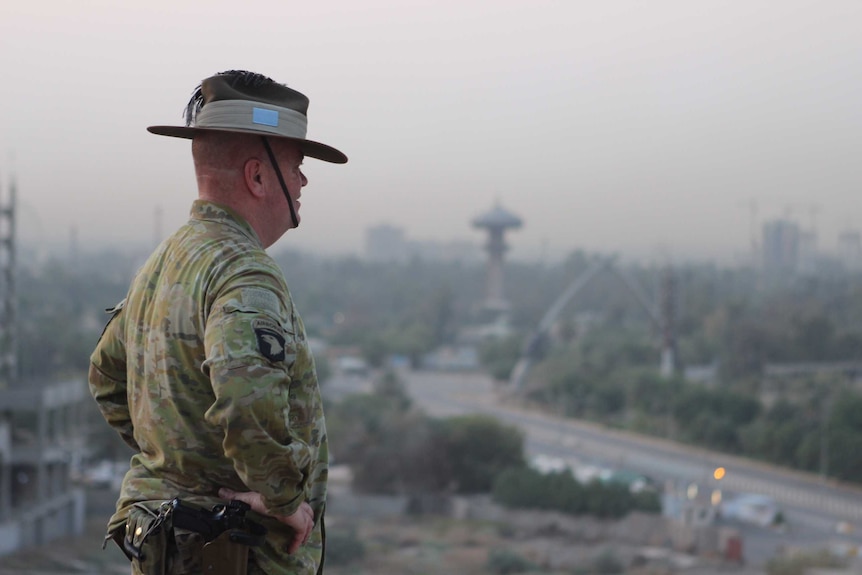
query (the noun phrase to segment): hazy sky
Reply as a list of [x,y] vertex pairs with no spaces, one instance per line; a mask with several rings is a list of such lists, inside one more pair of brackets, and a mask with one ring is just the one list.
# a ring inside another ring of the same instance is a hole
[[289,232],[278,244],[334,252],[362,252],[365,227],[383,223],[403,226],[413,239],[483,239],[468,223],[497,200],[524,219],[525,227],[509,236],[514,255],[587,249],[614,250],[645,257],[697,255],[729,259],[750,249],[751,201],[757,202],[757,220],[789,214],[806,226],[816,223],[823,247],[831,248],[839,230],[862,227],[862,11],[861,1],[714,1],[374,0],[329,2],[243,1],[4,0],[0,5],[0,184],[4,200],[11,172],[17,177],[21,207],[21,237],[28,242],[64,242],[76,227],[80,246],[152,244],[159,210],[163,235],[185,221],[195,190],[188,141],[150,135],[146,125],[181,123],[181,112],[193,88],[206,76],[234,67],[259,71],[310,96],[309,137],[338,147],[351,158],[345,167],[307,160],[301,229]]

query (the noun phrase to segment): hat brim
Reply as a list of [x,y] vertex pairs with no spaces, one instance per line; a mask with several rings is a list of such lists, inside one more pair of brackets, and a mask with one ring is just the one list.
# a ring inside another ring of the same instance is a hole
[[344,153],[328,145],[305,139],[295,138],[254,130],[218,128],[207,128],[172,126],[150,126],[146,129],[153,134],[186,139],[191,139],[199,132],[227,132],[257,135],[290,140],[297,143],[305,156],[336,164],[344,164],[349,160]]

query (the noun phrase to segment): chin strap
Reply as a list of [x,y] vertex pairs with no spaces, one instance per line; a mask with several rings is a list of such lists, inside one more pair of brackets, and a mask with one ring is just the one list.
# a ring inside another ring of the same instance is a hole
[[281,171],[277,162],[275,156],[266,136],[262,136],[263,143],[272,165],[274,169],[287,201],[293,223],[295,228],[299,226],[299,221],[295,209],[293,200],[290,196]]

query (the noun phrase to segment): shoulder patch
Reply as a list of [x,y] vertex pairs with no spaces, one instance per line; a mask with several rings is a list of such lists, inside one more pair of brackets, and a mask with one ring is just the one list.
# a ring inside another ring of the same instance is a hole
[[283,362],[285,359],[285,337],[277,330],[267,326],[256,326],[253,328],[257,340],[258,348],[261,354],[269,360],[273,362]]
[[278,297],[271,291],[263,288],[249,287],[240,290],[240,296],[243,305],[255,308],[261,311],[268,311],[273,313],[278,318],[281,314],[281,308]]

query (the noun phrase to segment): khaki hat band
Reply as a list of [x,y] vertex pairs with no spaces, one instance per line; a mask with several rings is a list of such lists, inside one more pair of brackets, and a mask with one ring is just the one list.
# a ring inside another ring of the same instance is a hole
[[307,120],[306,116],[294,110],[269,104],[256,103],[245,100],[221,100],[208,103],[201,108],[197,115],[194,127],[208,129],[229,129],[263,131],[289,138],[305,139],[307,130]]

